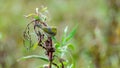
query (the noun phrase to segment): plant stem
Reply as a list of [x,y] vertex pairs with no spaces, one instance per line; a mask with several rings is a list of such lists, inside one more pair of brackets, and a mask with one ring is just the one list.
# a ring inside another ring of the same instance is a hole
[[49,68],[53,67],[52,66],[53,55],[54,49],[52,46],[52,41],[51,37],[48,37],[49,43],[48,55],[50,63],[49,64]]
[[53,53],[49,52],[49,59],[50,63],[49,64],[49,68],[53,67],[52,66],[52,54]]

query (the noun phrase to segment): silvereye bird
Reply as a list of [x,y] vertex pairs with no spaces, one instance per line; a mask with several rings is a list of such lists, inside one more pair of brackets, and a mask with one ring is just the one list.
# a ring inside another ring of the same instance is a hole
[[55,27],[45,27],[43,28],[42,28],[45,33],[47,33],[48,36],[55,36],[57,32],[57,28]]

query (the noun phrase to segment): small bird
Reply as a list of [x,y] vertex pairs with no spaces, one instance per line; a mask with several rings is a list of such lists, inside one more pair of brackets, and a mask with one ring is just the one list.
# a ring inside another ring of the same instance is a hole
[[51,37],[51,36],[55,36],[57,32],[57,28],[55,27],[45,27],[41,29],[47,34],[47,35]]

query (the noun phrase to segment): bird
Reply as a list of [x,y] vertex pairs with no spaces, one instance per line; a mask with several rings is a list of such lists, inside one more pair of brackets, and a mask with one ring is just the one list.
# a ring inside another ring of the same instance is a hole
[[57,28],[55,27],[43,27],[42,29],[47,35],[51,37],[56,35],[57,31]]

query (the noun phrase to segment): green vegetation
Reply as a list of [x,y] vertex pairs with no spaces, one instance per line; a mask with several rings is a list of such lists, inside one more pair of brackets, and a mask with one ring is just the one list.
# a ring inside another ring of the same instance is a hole
[[[54,45],[55,50],[54,54],[63,59],[65,68],[115,68],[119,68],[120,66],[120,10],[119,8],[120,0],[0,0],[0,68],[38,68],[49,65],[49,61],[48,56],[45,55],[46,51],[42,47],[38,46],[38,38],[35,33],[34,30],[34,25],[33,23],[29,26],[30,30],[29,29],[30,33],[32,42],[30,44],[30,37],[27,41],[23,36],[24,30],[26,29],[26,25],[32,21],[34,19],[44,22],[45,21],[49,27],[42,26],[37,24],[36,26],[37,26],[36,30],[41,32],[45,34],[45,38],[43,41],[47,40],[47,35],[52,36],[56,36],[51,38]],[[36,16],[35,8],[37,7],[43,10],[38,10],[43,14],[41,19],[37,14]],[[60,64],[58,57],[54,57],[54,62],[60,66],[61,66],[61,62]],[[51,67],[56,67],[53,63]],[[48,6],[43,9],[42,9],[44,6]],[[48,8],[49,12],[45,10]],[[23,45],[23,41],[24,39],[25,43]]]
[[[66,53],[69,53],[72,59],[74,59],[71,55],[67,50],[72,48],[72,50],[74,46],[71,44],[69,43],[68,45],[67,43],[74,35],[76,31],[77,28],[75,28],[70,32],[67,37],[67,26],[64,31],[64,35],[61,42],[57,41],[55,37],[55,36],[57,32],[57,28],[48,26],[47,22],[46,24],[46,18],[44,17],[48,17],[42,13],[38,11],[38,8],[36,8],[36,14],[30,14],[25,17],[31,17],[29,16],[33,17],[32,21],[29,23],[28,24],[25,30],[23,35],[24,39],[24,44],[27,49],[32,50],[30,49],[34,50],[32,49],[36,50],[34,49],[38,46],[42,47],[45,51],[46,52],[45,55],[49,58],[45,58],[43,55],[43,57],[38,55],[31,55],[20,58],[18,61],[27,59],[32,58],[36,58],[49,62],[47,63],[50,63],[45,66],[41,66],[41,68],[53,68],[52,64],[53,65],[56,66],[58,68],[71,68],[75,65],[74,64],[73,65],[74,61],[70,62],[72,63],[70,64],[69,60],[65,59],[68,57],[66,57]],[[32,37],[33,33],[36,35],[38,40],[37,39],[37,44],[35,43],[32,44],[33,41],[31,35]],[[31,28],[33,28],[29,26],[32,24],[34,28],[34,32],[31,32]],[[26,42],[27,41],[31,44],[26,44]],[[44,12],[48,11],[46,10],[48,9],[44,10]],[[46,8],[46,7],[42,9],[42,10]],[[54,40],[54,44],[53,42],[52,40]],[[45,20],[42,19],[44,18]]]
[[[27,18],[29,17],[33,17],[32,21],[27,25],[25,30],[23,34],[24,40],[24,44],[26,48],[26,49],[31,50],[35,50],[37,46],[39,46],[43,48],[43,51],[44,49],[46,53],[44,54],[49,58],[45,58],[43,55],[43,57],[38,55],[31,55],[20,58],[18,61],[27,59],[32,58],[37,58],[48,62],[49,64],[45,66],[39,66],[42,68],[53,68],[52,64],[53,65],[56,66],[58,68],[72,68],[74,64],[73,63],[69,64],[71,63],[66,59],[67,57],[66,58],[66,53],[70,53],[66,50],[69,48],[70,50],[72,47],[72,50],[74,46],[71,44],[69,43],[68,45],[67,43],[74,35],[76,31],[77,27],[72,30],[70,34],[69,33],[67,37],[67,26],[64,31],[64,35],[61,42],[57,41],[55,37],[55,36],[57,32],[57,28],[53,27],[50,27],[46,22],[46,17],[48,17],[44,14],[42,14],[48,10],[46,9],[45,8],[47,7],[43,8],[42,7],[42,11],[44,9],[44,12],[39,12],[37,7],[36,9],[36,13],[34,15],[33,13],[26,16]],[[30,37],[34,34],[36,35],[37,43],[33,43],[32,37]],[[33,32],[31,31],[32,29],[31,30],[32,27],[29,26],[33,25],[33,30],[34,28]],[[54,40],[55,43],[54,44],[52,40]],[[26,44],[26,42],[29,42],[29,44]],[[74,59],[73,57],[70,58]],[[73,60],[72,62],[74,62]],[[70,55],[71,57],[71,54]]]

